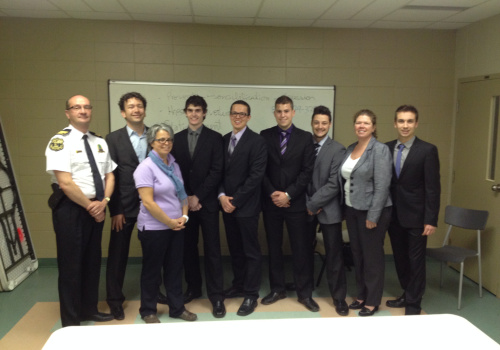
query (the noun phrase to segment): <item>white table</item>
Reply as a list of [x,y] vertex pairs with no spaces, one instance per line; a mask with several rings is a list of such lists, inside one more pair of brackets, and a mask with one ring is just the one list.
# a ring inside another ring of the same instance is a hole
[[44,350],[59,350],[130,349],[139,350],[144,348],[159,349],[210,349],[231,350],[298,349],[303,350],[336,348],[353,349],[361,348],[376,349],[474,349],[500,349],[500,345],[494,341],[467,320],[455,315],[444,314],[438,315],[370,317],[351,317],[257,320],[247,320],[206,322],[149,324],[68,327],[55,331],[44,346]]

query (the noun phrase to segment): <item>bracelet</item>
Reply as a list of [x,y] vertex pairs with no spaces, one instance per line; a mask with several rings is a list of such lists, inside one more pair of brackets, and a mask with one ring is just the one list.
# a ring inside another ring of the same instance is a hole
[[106,197],[103,199],[107,200],[108,204],[109,203],[111,199],[109,198],[111,197]]
[[185,221],[186,224],[189,220],[189,217],[186,215],[182,215],[182,217],[186,219],[186,223]]
[[291,197],[286,191],[285,194],[287,197],[289,201],[291,201]]

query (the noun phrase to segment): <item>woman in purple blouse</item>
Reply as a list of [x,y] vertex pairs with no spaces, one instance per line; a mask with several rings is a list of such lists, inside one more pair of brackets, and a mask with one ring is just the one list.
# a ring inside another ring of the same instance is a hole
[[195,321],[198,317],[184,308],[182,292],[182,280],[184,229],[185,225],[188,220],[188,212],[187,197],[179,167],[174,158],[170,153],[173,145],[174,133],[169,125],[159,123],[149,128],[147,132],[147,141],[152,149],[148,156],[137,168],[134,173],[134,178],[141,200],[140,210],[137,223],[138,229],[138,237],[141,243],[143,255],[143,262],[141,274],[141,302],[140,313],[143,320],[147,323],[160,323],[157,314],[157,298],[161,280],[160,276],[163,268],[163,279],[166,291],[170,317],[182,319],[188,321]]

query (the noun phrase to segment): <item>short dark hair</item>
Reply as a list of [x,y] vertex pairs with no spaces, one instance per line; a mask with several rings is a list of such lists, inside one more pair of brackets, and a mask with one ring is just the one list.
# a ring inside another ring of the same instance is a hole
[[401,112],[410,112],[414,114],[415,116],[415,121],[418,122],[418,111],[415,106],[409,105],[400,105],[396,110],[394,118],[394,121],[397,121],[397,114]]
[[231,112],[233,106],[239,104],[239,105],[243,105],[247,107],[247,111],[248,115],[251,115],[251,110],[250,105],[246,102],[242,100],[237,100],[231,104],[230,111]]
[[125,110],[125,104],[129,99],[134,98],[139,99],[143,104],[145,110],[147,106],[147,102],[146,100],[140,93],[136,92],[128,92],[120,97],[120,99],[118,103],[120,110],[123,111]]
[[332,122],[332,118],[330,110],[325,106],[321,105],[314,108],[311,120],[313,120],[315,115],[321,114],[322,115],[327,115],[330,123]]
[[291,108],[294,109],[294,105],[292,99],[289,97],[285,95],[281,95],[283,96],[278,97],[275,102],[275,106],[279,104],[290,104]]
[[[364,115],[369,117],[374,127],[376,126],[376,120],[377,118],[374,112],[368,109],[363,109],[355,113],[353,120],[355,124],[357,119],[357,118]],[[375,138],[377,138],[376,127],[374,131],[372,134]]]
[[198,95],[192,95],[186,100],[185,105],[184,112],[186,112],[189,105],[192,105],[196,107],[201,107],[203,111],[203,113],[206,113],[207,111],[207,103],[204,98]]

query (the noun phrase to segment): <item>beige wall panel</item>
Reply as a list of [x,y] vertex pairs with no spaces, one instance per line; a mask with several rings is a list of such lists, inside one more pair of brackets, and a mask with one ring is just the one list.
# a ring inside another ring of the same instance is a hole
[[341,50],[334,48],[330,49],[323,49],[323,67],[345,68],[349,68],[358,67],[360,63],[360,55],[364,54],[362,50]]
[[137,63],[150,63],[165,64],[169,64],[173,63],[173,45],[143,44],[134,44],[134,52],[133,61]]
[[135,64],[135,76],[137,80],[146,81],[169,82],[174,81],[174,66],[170,64]]
[[95,52],[96,62],[134,62],[135,57],[134,54],[134,44],[130,43],[101,42],[95,42]]
[[318,68],[323,66],[323,49],[288,49],[286,57],[287,67],[297,67],[314,68]]
[[96,78],[102,79],[123,80],[135,80],[135,71],[133,63],[111,62],[96,62],[95,66],[96,68]]
[[292,85],[320,85],[322,82],[322,68],[287,68],[286,73],[286,83]]
[[135,27],[132,22],[124,21],[91,21],[91,26],[93,33],[93,40],[97,43],[133,43],[135,38]]
[[262,85],[281,85],[286,84],[286,68],[271,68],[265,67],[261,68],[253,67],[248,67],[248,84]]
[[285,67],[287,60],[287,50],[279,48],[251,48],[248,52],[248,65],[252,67]]
[[152,44],[171,45],[173,44],[174,30],[173,26],[167,26],[161,23],[138,22],[133,24],[134,32],[134,42],[142,44]]
[[174,63],[178,65],[208,65],[212,64],[211,58],[211,54],[212,48],[204,46],[188,46],[178,45],[174,47]]
[[210,66],[199,65],[193,66],[176,64],[174,67],[174,76],[176,82],[193,83],[197,82],[200,83],[212,83],[212,72]]
[[365,31],[356,29],[325,29],[323,39],[325,48],[331,48],[339,50],[361,50],[363,46]]
[[350,69],[344,68],[323,68],[322,73],[322,85],[334,85],[338,87],[336,88],[343,87],[341,88],[349,87],[358,86],[359,80],[359,70],[354,68]]
[[291,28],[287,30],[287,36],[286,47],[289,48],[305,49],[322,48],[324,40],[323,35],[323,30],[315,29],[295,28]]
[[212,27],[203,26],[195,25],[175,25],[173,28],[173,41],[174,45],[179,46],[210,46],[212,43],[212,37],[211,35]]
[[215,66],[241,67],[247,67],[249,64],[249,59],[250,49],[246,48],[215,47],[210,51],[211,55],[211,64]]
[[391,87],[395,86],[396,76],[396,72],[392,69],[379,68],[369,69],[363,68],[358,70],[359,72],[359,82],[368,87]]

